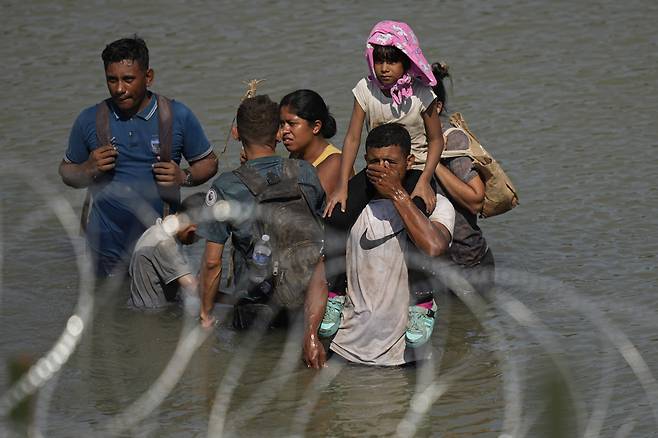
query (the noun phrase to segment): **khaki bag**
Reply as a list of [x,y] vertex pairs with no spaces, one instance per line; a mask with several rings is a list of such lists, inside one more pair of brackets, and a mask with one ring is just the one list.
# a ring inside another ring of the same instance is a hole
[[457,130],[465,133],[469,140],[469,146],[468,150],[443,151],[441,158],[448,158],[468,156],[474,161],[473,166],[485,183],[485,197],[480,217],[485,218],[495,216],[511,210],[519,204],[518,194],[513,184],[500,165],[485,149],[470,130],[463,116],[457,112],[450,116],[449,121],[453,127],[444,132],[445,137],[452,132]]

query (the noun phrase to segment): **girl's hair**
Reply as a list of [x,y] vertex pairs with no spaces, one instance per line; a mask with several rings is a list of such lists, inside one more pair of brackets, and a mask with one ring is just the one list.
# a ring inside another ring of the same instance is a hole
[[445,111],[447,97],[446,90],[443,81],[444,78],[449,77],[451,78],[448,65],[446,63],[436,62],[431,65],[433,73],[437,80],[437,84],[434,86],[432,88],[437,97],[438,101],[442,102],[442,108],[441,112]]
[[375,63],[380,62],[402,62],[405,72],[410,68],[411,62],[409,58],[401,50],[394,46],[387,46],[377,45],[373,44],[373,60]]
[[311,123],[319,120],[322,124],[320,132],[324,138],[330,138],[334,136],[337,130],[335,118],[330,113],[327,106],[322,98],[317,92],[306,89],[301,89],[285,95],[279,104],[279,108],[288,107],[299,117]]

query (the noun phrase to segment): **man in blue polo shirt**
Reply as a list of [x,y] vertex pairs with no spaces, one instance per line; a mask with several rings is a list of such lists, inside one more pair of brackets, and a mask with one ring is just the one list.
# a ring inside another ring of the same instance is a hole
[[[86,228],[88,246],[93,258],[97,275],[103,277],[116,273],[124,273],[135,243],[141,234],[163,214],[164,204],[162,197],[165,193],[174,213],[180,200],[179,187],[201,185],[217,172],[217,159],[199,122],[189,108],[177,101],[171,101],[171,159],[167,162],[160,160],[160,112],[157,96],[148,90],[155,74],[149,66],[148,50],[144,41],[136,36],[115,41],[106,46],[102,53],[107,85],[111,97],[100,105],[107,105],[111,140],[106,144],[99,144],[97,137],[97,118],[98,106],[89,107],[79,115],[72,128],[66,153],[59,169],[63,182],[71,187],[80,188],[89,187],[92,204]],[[190,164],[184,170],[179,166],[182,157]]]

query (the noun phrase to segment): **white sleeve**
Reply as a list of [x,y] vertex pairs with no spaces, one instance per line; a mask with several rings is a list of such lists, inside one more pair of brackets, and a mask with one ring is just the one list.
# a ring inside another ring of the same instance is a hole
[[414,90],[418,97],[421,103],[421,111],[424,112],[431,104],[437,97],[432,88],[421,83]]
[[356,85],[353,89],[352,92],[356,100],[362,108],[365,113],[367,109],[367,101],[371,93],[369,91],[366,78],[362,78]]
[[443,195],[437,194],[435,199],[437,200],[435,209],[429,217],[429,221],[439,223],[446,227],[450,233],[451,237],[451,243],[454,230],[455,216],[455,211],[453,206],[449,200],[445,197]]

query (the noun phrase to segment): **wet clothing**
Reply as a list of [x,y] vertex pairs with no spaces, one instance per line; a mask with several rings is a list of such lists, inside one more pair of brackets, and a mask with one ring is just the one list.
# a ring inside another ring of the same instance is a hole
[[[404,224],[393,203],[387,199],[374,199],[365,208],[350,231],[347,252],[347,271],[348,279],[347,298],[343,310],[341,324],[331,346],[332,350],[349,361],[372,365],[400,365],[405,363],[405,335],[409,302],[409,286],[405,254],[409,245],[413,245],[407,235]],[[454,222],[454,209],[445,197],[438,195],[436,207],[429,217],[430,221],[441,223],[452,233]]]
[[[146,108],[131,118],[123,118],[109,99],[105,102],[109,105],[111,135],[116,139],[115,145],[118,150],[115,168],[99,177],[89,188],[92,195],[92,205],[86,232],[88,245],[95,256],[99,276],[108,275],[117,264],[127,263],[136,241],[150,224],[162,215],[163,203],[151,168],[159,151],[155,148],[159,143],[158,109],[156,95],[151,93],[151,100]],[[171,156],[176,163],[180,163],[182,157],[191,162],[204,158],[212,152],[212,147],[205,135],[199,122],[190,109],[180,102],[172,101],[172,134]],[[96,105],[84,110],[77,118],[72,128],[64,161],[81,165],[88,159],[91,152],[98,147],[96,136]],[[176,201],[172,206],[172,212],[176,212]]]
[[[448,253],[451,259],[457,264],[463,266],[471,266],[477,264],[484,256],[488,249],[487,244],[482,232],[477,223],[477,216],[457,203],[453,202],[456,211],[455,228],[452,245]],[[474,169],[472,159],[468,157],[457,157],[453,158],[442,159],[442,163],[455,175],[466,184],[479,173]],[[468,138],[463,132],[453,131],[448,136],[445,143],[445,150],[468,150]],[[451,199],[447,192],[442,187],[439,192]]]
[[[453,285],[442,285],[456,293],[475,293],[486,294],[494,286],[495,272],[495,263],[493,253],[489,248],[481,230],[477,223],[477,216],[457,203],[453,202],[455,210],[455,225],[452,245],[449,249],[446,256],[449,260],[448,268],[453,269],[469,283],[452,284]],[[442,163],[455,175],[466,183],[478,174],[470,157],[456,157],[452,158],[442,159]],[[453,131],[446,137],[445,150],[468,150],[469,142],[467,137],[463,132]],[[444,194],[452,202],[451,198],[443,188],[439,186],[439,192]],[[450,129],[448,121],[444,125],[445,129]]]
[[332,144],[330,142],[325,148],[321,154],[312,164],[313,168],[318,166],[330,156],[336,154],[340,154],[343,152]]
[[[230,237],[236,250],[235,275],[238,290],[245,288],[247,279],[244,271],[246,267],[246,260],[253,238],[253,213],[256,203],[252,194],[240,179],[232,172],[224,172],[214,180],[207,196],[204,217],[213,217],[211,212],[216,203],[223,200],[228,201],[226,212],[227,220],[205,220],[199,224],[196,234],[209,241],[225,245]],[[300,165],[298,181],[313,211],[320,217],[322,216],[325,195],[315,170],[309,162],[298,160]],[[247,161],[246,164],[255,168],[258,173],[266,178],[270,172],[278,176],[282,175],[284,158],[277,156],[269,156]]]
[[412,85],[413,93],[400,107],[394,106],[392,98],[385,96],[381,89],[372,81],[365,78],[360,80],[352,91],[356,100],[365,113],[366,130],[369,132],[374,128],[382,124],[395,122],[403,125],[409,133],[411,138],[411,151],[415,158],[414,169],[423,170],[427,157],[427,140],[424,122],[422,114],[433,102],[436,96],[430,87],[423,84],[419,81],[414,81]]
[[165,232],[161,218],[157,218],[156,224],[147,229],[137,242],[130,263],[129,272],[131,279],[130,285],[131,295],[131,301],[134,306],[140,308],[158,308],[166,305],[168,301],[173,301],[176,297],[179,288],[177,280],[184,275],[192,274],[192,269],[183,251],[182,246],[179,241]]

